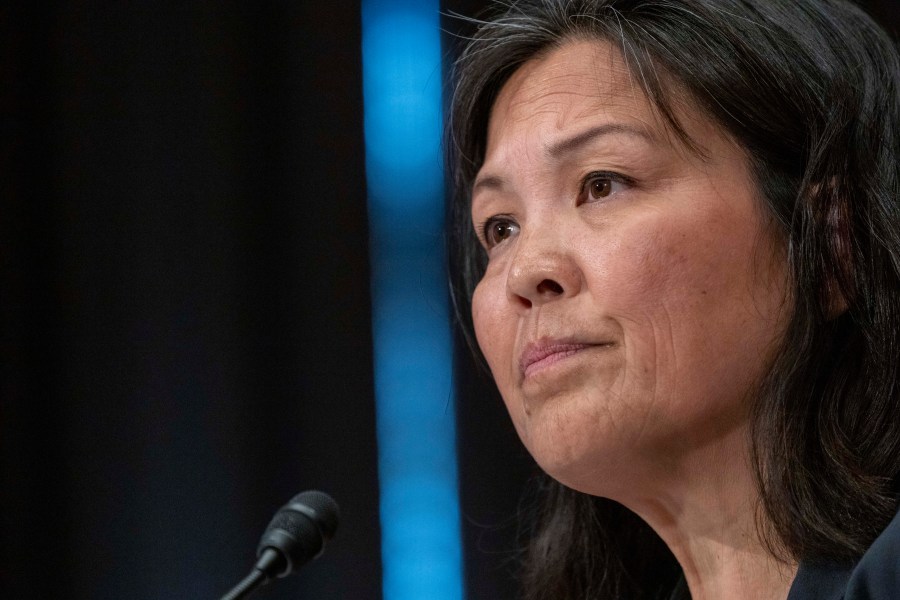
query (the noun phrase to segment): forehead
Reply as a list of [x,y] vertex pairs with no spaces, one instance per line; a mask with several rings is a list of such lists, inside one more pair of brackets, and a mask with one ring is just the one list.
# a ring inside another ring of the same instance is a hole
[[494,163],[505,163],[514,151],[548,149],[573,132],[606,123],[616,124],[641,133],[646,139],[669,147],[680,154],[689,148],[702,155],[718,146],[734,146],[731,137],[702,111],[675,79],[664,72],[641,72],[639,77],[656,79],[664,86],[669,106],[678,122],[678,127],[687,137],[676,134],[672,125],[648,99],[641,85],[637,82],[619,48],[613,44],[602,40],[572,40],[523,64],[505,83],[493,104],[488,125],[484,166]]
[[620,52],[610,44],[602,41],[571,41],[540,57],[527,62],[514,73],[502,88],[494,103],[488,128],[488,154],[492,144],[511,129],[529,128],[550,137],[555,132],[606,116],[617,119],[625,119],[650,134],[664,129],[642,89],[633,79]]

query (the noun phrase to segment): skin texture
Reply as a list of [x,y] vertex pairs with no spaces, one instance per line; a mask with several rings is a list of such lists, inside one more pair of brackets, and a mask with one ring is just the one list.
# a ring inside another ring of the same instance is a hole
[[492,109],[485,160],[473,187],[472,220],[489,256],[488,267],[472,298],[476,336],[521,439],[543,469],[569,487],[619,501],[645,519],[669,545],[683,567],[694,598],[785,598],[795,567],[774,562],[761,548],[754,521],[756,493],[748,462],[747,407],[782,334],[789,302],[783,243],[765,212],[744,151],[688,101],[682,103],[679,117],[689,136],[703,148],[703,157],[685,148],[662,122],[631,77],[619,52],[597,41],[572,41],[522,66],[504,86]]

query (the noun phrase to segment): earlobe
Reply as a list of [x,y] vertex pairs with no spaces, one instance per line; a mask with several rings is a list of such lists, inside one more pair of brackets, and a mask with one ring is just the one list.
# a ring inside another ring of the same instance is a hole
[[849,306],[845,296],[840,287],[835,280],[830,278],[827,287],[827,307],[826,316],[828,321],[833,321],[842,315],[848,310]]
[[821,316],[827,321],[832,321],[846,313],[855,294],[855,270],[853,262],[853,245],[851,208],[838,178],[832,175],[824,182],[807,184],[801,188],[799,214],[794,216],[801,221],[794,224],[789,253],[795,265],[795,276],[800,277],[801,284],[817,286],[817,302]]
[[849,299],[852,295],[854,276],[851,229],[851,218],[849,205],[837,191],[837,186],[833,181],[829,186],[829,198],[825,199],[828,207],[825,222],[826,267],[825,294],[823,301],[827,320],[832,321],[846,312],[849,307]]

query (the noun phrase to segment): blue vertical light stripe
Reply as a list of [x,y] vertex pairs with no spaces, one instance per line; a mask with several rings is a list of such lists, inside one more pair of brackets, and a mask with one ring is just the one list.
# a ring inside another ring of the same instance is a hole
[[438,2],[425,0],[364,0],[362,7],[366,161],[369,209],[375,367],[383,564],[385,600],[462,600],[463,590],[452,380],[452,343],[449,326],[443,241],[443,206],[441,60]]

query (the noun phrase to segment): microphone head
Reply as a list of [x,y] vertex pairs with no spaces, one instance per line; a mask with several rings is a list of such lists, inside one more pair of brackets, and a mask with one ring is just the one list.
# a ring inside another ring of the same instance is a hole
[[269,575],[286,576],[307,562],[321,555],[326,541],[330,540],[335,534],[339,519],[339,509],[337,504],[329,495],[319,491],[308,491],[298,494],[277,512],[263,534],[257,550],[257,556],[261,556],[266,549],[271,548],[277,551],[284,560],[279,562],[280,571]]

